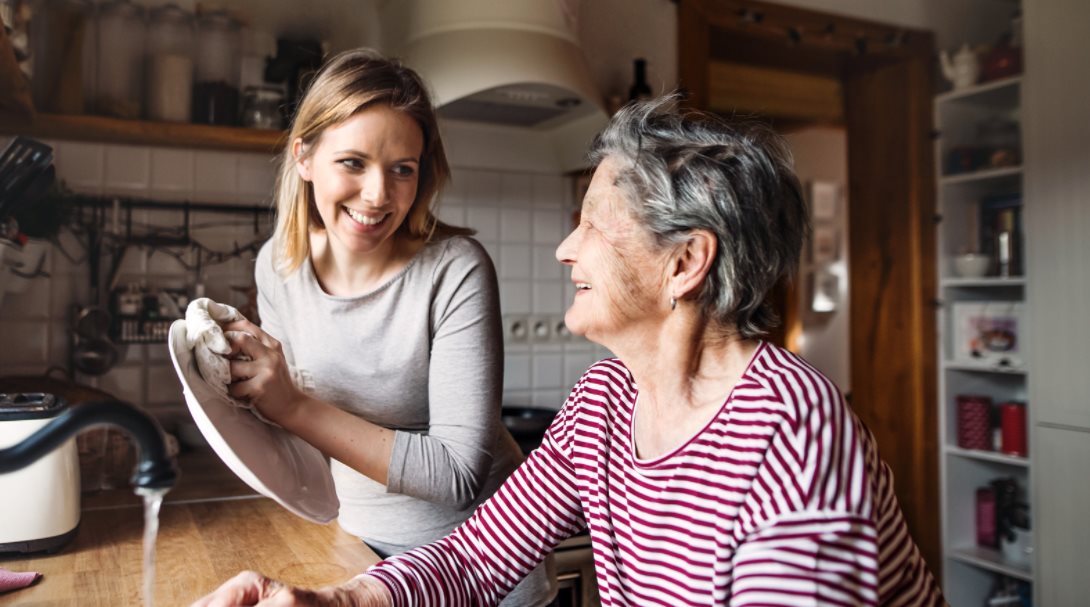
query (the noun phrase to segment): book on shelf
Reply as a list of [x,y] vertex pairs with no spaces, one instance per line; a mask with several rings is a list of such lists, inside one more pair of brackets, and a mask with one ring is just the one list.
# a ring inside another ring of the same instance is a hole
[[1001,277],[1021,276],[1023,272],[1022,235],[1022,198],[1020,193],[986,196],[979,201],[979,241],[980,252],[992,258],[994,262],[994,275]]

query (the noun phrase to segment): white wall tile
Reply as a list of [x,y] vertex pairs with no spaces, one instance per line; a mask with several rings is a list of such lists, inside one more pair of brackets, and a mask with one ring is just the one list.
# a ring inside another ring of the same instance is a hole
[[59,367],[67,369],[70,365],[70,354],[72,338],[72,333],[70,328],[70,324],[67,320],[63,321],[53,319],[48,324],[48,354],[47,367]]
[[559,390],[534,390],[531,397],[531,406],[554,410],[559,410],[562,406],[566,397],[566,392]]
[[571,274],[570,269],[565,265],[563,285],[564,289],[562,301],[566,306],[573,302],[576,292],[574,284],[571,280]]
[[552,207],[559,208],[565,205],[566,199],[564,190],[568,182],[566,179],[560,176],[544,175],[533,175],[532,192],[532,199],[535,207]]
[[171,365],[153,365],[148,367],[147,372],[148,383],[147,390],[147,402],[157,404],[180,404],[184,402],[182,387]]
[[529,209],[525,209],[505,207],[500,209],[500,239],[502,242],[521,243],[528,243],[531,239],[531,213]]
[[58,178],[64,181],[68,186],[74,190],[86,193],[98,193],[103,186],[104,164],[104,145],[95,143],[67,142],[60,142],[55,149],[55,164]]
[[253,233],[251,218],[243,216],[231,215],[219,213],[194,211],[190,217],[190,230],[191,236],[205,246],[215,251],[224,252],[234,250],[236,246],[242,245],[259,237]]
[[7,313],[9,306],[8,296],[4,300],[5,314],[4,320],[0,320],[0,335],[4,335],[4,342],[8,346],[0,348],[0,370],[10,366],[38,366],[44,370],[48,359],[49,337],[48,320],[8,320]]
[[191,197],[194,184],[194,154],[193,150],[164,148],[152,148],[151,153],[151,172],[150,187],[153,193],[160,197],[169,196],[173,199],[186,198]]
[[[147,250],[142,247],[129,247],[126,251],[118,267],[119,282],[142,282],[147,270]],[[100,277],[100,281],[104,282],[104,279]],[[105,289],[104,284],[99,287]]]
[[[165,275],[167,274],[172,275],[187,274],[189,271],[178,258],[161,251],[150,251],[147,257],[147,273],[152,276]],[[187,263],[194,263],[188,250],[181,254],[181,259]]]
[[456,226],[463,226],[467,225],[465,220],[466,214],[464,206],[443,200],[438,206],[438,218],[446,224]]
[[[35,321],[44,321],[49,319],[52,307],[51,300],[51,286],[49,277],[39,277],[30,279],[19,279],[25,282],[25,290],[19,293],[9,292],[4,296],[4,318],[8,320]],[[9,275],[2,278],[4,281],[15,280],[14,276]]]
[[[166,344],[149,344],[147,347],[146,354],[148,362],[152,364],[157,363],[166,363],[170,364],[171,359],[169,350]],[[173,366],[169,368],[173,371]]]
[[512,390],[526,390],[531,388],[532,382],[532,360],[529,355],[521,354],[507,354],[505,357],[505,362],[503,388],[505,391]]
[[452,169],[450,179],[440,194],[440,199],[443,204],[451,203],[452,204],[464,204],[466,200],[465,184],[463,178],[463,171],[458,169]]
[[505,390],[503,393],[503,405],[508,406],[530,406],[532,399],[532,393],[527,390]]
[[564,231],[565,213],[559,210],[552,210],[534,209],[533,214],[533,239],[535,243],[552,245],[555,249],[566,236],[568,232]]
[[278,157],[264,154],[240,154],[238,158],[238,195],[241,202],[258,206],[266,206],[273,198],[278,168]]
[[520,206],[525,207],[531,205],[533,184],[531,175],[516,173],[502,173],[500,180],[500,196],[501,204],[506,207],[515,206]]
[[532,306],[534,314],[557,315],[562,315],[566,310],[566,305],[567,301],[563,298],[564,290],[563,285],[560,281],[547,282],[535,281],[533,288],[533,299]]
[[89,279],[84,275],[76,275],[66,272],[54,272],[48,281],[51,292],[49,314],[52,319],[66,321],[70,319],[72,305],[82,300],[77,296],[76,281],[86,284]]
[[529,314],[531,311],[531,284],[529,281],[507,280],[500,280],[500,290],[501,310],[503,314]]
[[505,245],[500,245],[500,278],[529,280],[532,275],[532,268],[531,251],[526,245]]
[[499,223],[499,211],[494,207],[471,205],[467,209],[467,225],[477,231],[476,237],[482,242],[487,243],[498,242],[500,238]]
[[549,388],[553,389],[561,387],[563,383],[563,355],[558,353],[535,353],[533,360],[533,382],[532,387],[536,390],[544,388]]
[[592,352],[587,351],[583,352],[569,352],[564,355],[564,371],[563,384],[567,387],[573,387],[579,380],[589,367],[600,359]]
[[123,145],[105,145],[104,150],[103,190],[108,193],[113,193],[126,195],[145,194],[150,184],[150,151],[148,147]]
[[556,248],[553,246],[535,246],[533,249],[533,276],[535,280],[552,280],[559,281],[563,279],[563,267],[556,258]]
[[491,206],[499,206],[502,201],[500,195],[500,178],[498,173],[487,171],[465,170],[460,173],[464,188],[465,198],[465,203],[472,205]]
[[482,242],[482,244],[492,261],[498,272],[499,264],[499,245],[491,242]]
[[99,387],[103,390],[120,399],[138,405],[145,403],[145,369],[143,365],[135,365],[133,366],[119,366],[112,369],[99,379]]
[[146,353],[148,346],[144,344],[128,344],[119,346],[120,359],[119,364],[126,366],[132,366],[143,365],[146,361]]
[[202,151],[196,153],[194,159],[194,198],[200,202],[233,202],[237,200],[238,192],[238,155],[234,153]]

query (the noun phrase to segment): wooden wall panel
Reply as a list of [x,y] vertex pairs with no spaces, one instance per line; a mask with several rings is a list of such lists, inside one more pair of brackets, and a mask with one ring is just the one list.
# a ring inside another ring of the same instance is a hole
[[843,119],[843,98],[841,82],[839,78],[766,67],[754,66],[736,62],[714,61],[709,64],[708,89],[708,109],[728,115],[733,113],[756,114],[768,117],[807,121],[814,123],[840,123]]
[[914,60],[850,70],[845,85],[849,167],[849,213],[852,328],[850,357],[854,408],[876,436],[883,457],[894,471],[898,496],[910,528],[933,572],[939,573],[941,565],[938,476],[934,295],[935,291],[934,189],[931,141],[930,72],[926,57]]

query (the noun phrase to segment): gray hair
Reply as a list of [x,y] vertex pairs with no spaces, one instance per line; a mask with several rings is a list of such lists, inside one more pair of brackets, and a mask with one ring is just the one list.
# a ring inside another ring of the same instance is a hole
[[783,139],[766,126],[753,123],[730,123],[709,114],[678,109],[676,94],[649,101],[630,104],[618,112],[592,145],[591,158],[596,165],[609,156],[620,161],[617,186],[624,190],[634,217],[651,234],[657,244],[664,247],[683,243],[691,230],[706,229],[717,237],[717,255],[697,298],[707,318],[748,338],[764,334],[779,322],[765,298],[782,277],[793,277],[797,269],[801,250],[809,231],[809,220],[798,179],[793,171],[791,155]]

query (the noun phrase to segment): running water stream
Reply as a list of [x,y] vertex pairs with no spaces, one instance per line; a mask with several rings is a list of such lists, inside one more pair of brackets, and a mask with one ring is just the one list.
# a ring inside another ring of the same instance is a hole
[[144,607],[153,607],[154,599],[155,565],[155,553],[156,541],[159,528],[159,515],[164,495],[168,492],[170,488],[137,488],[136,493],[142,496],[144,501],[145,523],[143,542],[143,587]]

